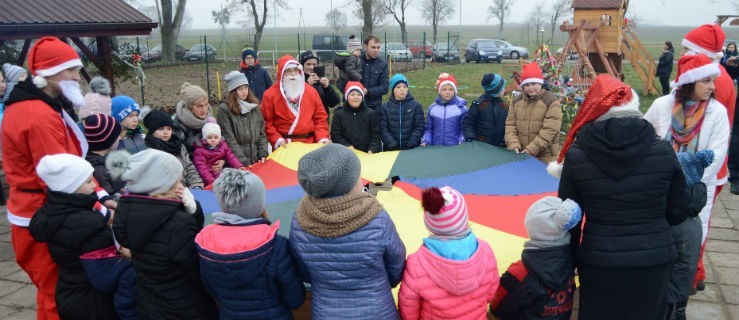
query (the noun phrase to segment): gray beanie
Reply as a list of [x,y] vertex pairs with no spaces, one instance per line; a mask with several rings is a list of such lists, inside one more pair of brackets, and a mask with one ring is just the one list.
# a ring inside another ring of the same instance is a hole
[[254,219],[260,217],[264,209],[265,199],[265,186],[261,179],[256,175],[248,171],[226,168],[225,167],[213,184],[213,191],[221,207],[224,212],[237,215],[247,219]]
[[174,156],[168,153],[154,149],[147,149],[132,155],[124,150],[112,152],[106,156],[106,166],[114,179],[120,179],[126,182],[127,189],[132,193],[153,195],[151,194],[160,194],[169,191],[182,177],[183,171],[183,167],[180,161]]
[[569,199],[563,200],[557,197],[550,196],[546,196],[535,202],[528,210],[525,219],[525,225],[530,239],[524,247],[545,248],[569,244],[570,240],[569,230],[578,224],[581,218],[581,210],[578,204],[574,201]]
[[334,143],[330,143],[304,155],[299,161],[298,168],[298,179],[301,186],[309,196],[322,197],[326,198],[340,196],[347,194],[354,188],[360,176],[361,165],[359,159],[355,153],[348,148],[342,145]]
[[224,76],[224,80],[225,80],[227,84],[227,89],[229,93],[235,90],[239,87],[243,85],[249,85],[248,80],[244,74],[238,71],[232,71]]
[[26,70],[19,66],[10,64],[5,62],[2,66],[3,72],[4,72],[6,81],[10,83],[16,83],[20,81],[20,77],[23,73],[27,74]]

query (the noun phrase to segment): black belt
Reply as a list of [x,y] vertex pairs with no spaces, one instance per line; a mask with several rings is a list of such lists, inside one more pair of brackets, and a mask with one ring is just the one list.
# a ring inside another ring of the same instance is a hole
[[44,190],[42,189],[28,189],[20,188],[17,190],[27,193],[44,193]]
[[314,132],[310,132],[310,133],[303,134],[299,134],[289,135],[290,134],[283,136],[287,139],[306,139],[314,136]]

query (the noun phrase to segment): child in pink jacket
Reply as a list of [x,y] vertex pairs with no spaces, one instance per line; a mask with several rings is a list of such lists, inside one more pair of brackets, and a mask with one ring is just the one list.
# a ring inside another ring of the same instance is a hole
[[202,131],[203,142],[195,149],[193,157],[193,162],[206,187],[211,185],[219,175],[221,171],[215,171],[212,167],[217,161],[221,160],[225,161],[223,168],[229,167],[236,169],[244,167],[226,143],[222,138],[220,126],[214,123],[209,122],[203,126]]
[[426,227],[431,233],[430,237],[423,239],[423,244],[418,251],[408,257],[399,293],[399,309],[402,319],[463,319],[468,320],[477,319],[482,320],[486,319],[487,307],[499,285],[499,277],[496,259],[488,243],[475,237],[469,228],[466,202],[461,194],[450,187],[428,188],[422,192],[422,202],[424,210],[424,220]]

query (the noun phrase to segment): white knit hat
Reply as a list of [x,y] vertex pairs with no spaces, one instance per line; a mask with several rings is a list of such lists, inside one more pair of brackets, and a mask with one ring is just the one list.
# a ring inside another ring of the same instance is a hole
[[221,134],[221,129],[219,125],[215,123],[207,122],[209,123],[204,124],[202,128],[202,138],[205,139],[209,136],[214,134],[219,137],[223,136]]
[[63,153],[61,154],[47,155],[41,158],[36,168],[37,174],[44,182],[50,190],[65,193],[73,193],[92,176],[94,170],[91,164],[84,159],[75,155]]

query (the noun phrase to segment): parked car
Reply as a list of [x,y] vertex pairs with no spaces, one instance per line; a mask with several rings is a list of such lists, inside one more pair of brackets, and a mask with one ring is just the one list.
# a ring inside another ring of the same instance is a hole
[[529,55],[529,52],[527,48],[516,46],[504,40],[495,39],[496,44],[500,49],[503,53],[503,58],[517,59],[521,58],[528,59]]
[[208,60],[214,60],[216,56],[216,49],[209,44],[197,44],[192,46],[190,50],[187,51],[183,57],[184,60],[192,61],[196,61],[201,60],[207,55]]
[[122,59],[130,59],[134,52],[138,52],[144,61],[148,61],[148,58],[145,58],[150,55],[148,54],[149,50],[146,45],[140,45],[138,46],[134,43],[124,43],[118,46],[118,56]]
[[469,41],[465,49],[465,58],[466,62],[476,61],[477,63],[491,61],[495,61],[501,64],[503,52],[494,40],[488,39],[474,39]]
[[[158,44],[150,49],[147,54],[153,57],[158,57],[158,59],[162,59],[163,55],[162,49],[162,45]],[[185,57],[184,56],[188,50],[184,47],[176,43],[175,48],[175,59],[180,60],[181,60]]]
[[460,62],[460,54],[458,49],[452,45],[447,43],[438,43],[434,45],[433,50],[432,61],[437,62]]
[[402,43],[389,42],[387,43],[382,43],[380,47],[380,53],[384,55],[388,61],[392,59],[394,61],[411,61],[413,56],[411,51]]
[[313,35],[313,41],[312,50],[314,54],[318,57],[320,61],[332,61],[334,53],[340,51],[346,51],[346,46],[349,36],[347,35],[323,34]]
[[[579,58],[579,54],[576,50],[575,52],[574,47],[569,53],[568,59],[571,60],[578,60]],[[563,48],[561,47],[555,51],[555,55],[558,56],[562,54]]]
[[428,58],[433,56],[433,46],[427,41],[423,44],[421,44],[425,41],[420,40],[408,40],[408,48],[412,53],[413,57],[424,58]]

